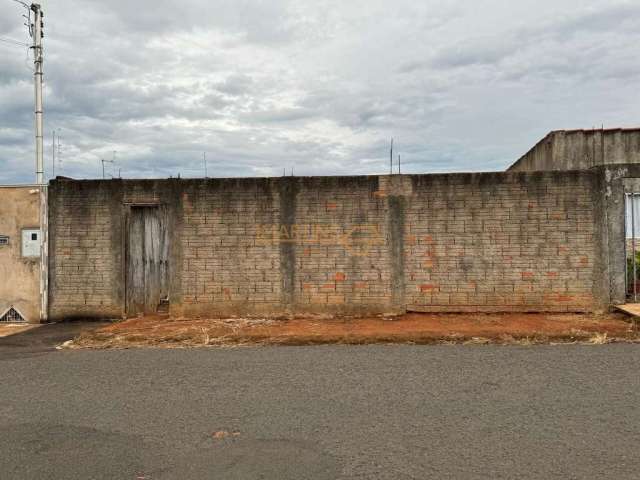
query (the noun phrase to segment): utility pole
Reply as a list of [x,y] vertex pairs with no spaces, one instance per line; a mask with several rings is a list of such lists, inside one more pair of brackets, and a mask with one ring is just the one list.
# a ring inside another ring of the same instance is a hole
[[[47,213],[48,199],[47,186],[44,181],[43,120],[43,99],[42,94],[43,72],[43,51],[42,47],[43,29],[43,14],[40,4],[34,3],[30,5],[21,0],[13,0],[23,6],[29,13],[23,17],[28,21],[24,24],[28,27],[29,34],[33,39],[32,47],[34,56],[35,129],[36,151],[36,182],[40,196],[39,208],[40,248],[40,321],[44,322],[48,317],[48,217]],[[34,18],[32,23],[31,16],[33,12]]]
[[390,157],[390,174],[393,174],[393,138],[391,138]]
[[[48,317],[48,206],[48,192],[44,181],[43,120],[43,98],[42,94],[43,72],[43,50],[42,46],[43,32],[43,14],[40,4],[34,3],[28,5],[21,0],[15,0],[28,10],[27,21],[29,33],[33,39],[32,46],[34,57],[35,130],[36,152],[36,183],[39,187],[40,195],[39,217],[40,237],[40,321],[44,322]],[[31,23],[31,15],[32,11],[35,16]]]
[[42,92],[43,70],[43,51],[42,47],[43,29],[43,13],[40,5],[36,3],[32,3],[30,9],[34,14],[34,19],[32,33],[33,37],[34,63],[35,112],[35,118],[36,160],[36,183],[41,186],[44,182],[43,141],[43,111]]

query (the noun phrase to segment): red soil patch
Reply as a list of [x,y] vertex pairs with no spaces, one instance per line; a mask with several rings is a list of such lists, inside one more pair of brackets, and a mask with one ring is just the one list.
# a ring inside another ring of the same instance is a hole
[[257,344],[283,344],[298,345],[322,343],[445,343],[484,342],[507,343],[540,343],[554,341],[590,341],[601,343],[615,339],[629,341],[638,339],[637,328],[621,314],[600,315],[562,314],[434,314],[412,313],[395,317],[337,318],[304,317],[284,320],[257,318],[203,319],[175,319],[159,316],[150,316],[124,320],[84,334],[73,342],[76,347],[181,346]]

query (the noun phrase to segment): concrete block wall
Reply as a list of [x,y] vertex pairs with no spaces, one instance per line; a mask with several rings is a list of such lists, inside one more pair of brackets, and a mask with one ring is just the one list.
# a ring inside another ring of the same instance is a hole
[[294,312],[395,313],[410,309],[432,311],[589,311],[602,303],[602,295],[596,293],[594,270],[600,247],[594,201],[598,194],[594,172],[550,172],[542,173],[503,173],[252,179],[56,181],[50,187],[50,317],[117,317],[125,312],[124,224],[130,205],[159,203],[166,206],[171,219],[170,274],[170,309],[176,315],[278,314]]
[[279,191],[273,188],[269,179],[187,181],[179,197],[179,210],[176,239],[182,252],[182,258],[175,266],[181,280],[181,290],[171,303],[171,309],[174,314],[195,315],[206,315],[213,311],[226,314],[242,312],[258,313],[278,311],[282,297],[282,277],[280,267],[280,243],[266,241],[264,226],[279,225],[280,206]]
[[383,199],[376,196],[378,177],[320,177],[247,180],[211,180],[186,189],[181,198],[182,217],[179,236],[182,251],[181,286],[181,301],[171,306],[173,313],[188,315],[206,315],[213,311],[226,314],[252,313],[277,314],[288,312],[372,312],[389,311],[393,303],[390,273],[390,260],[385,222],[387,210]]
[[119,317],[122,313],[122,290],[120,270],[121,251],[113,246],[120,244],[122,235],[119,211],[114,212],[114,202],[118,210],[122,200],[119,194],[114,198],[114,188],[107,182],[80,182],[56,181],[51,184],[49,200],[49,318],[54,321],[63,318],[106,317]]
[[288,190],[288,197],[283,199],[289,206],[287,215],[283,215],[282,222],[291,232],[291,242],[283,244],[281,255],[295,267],[285,271],[294,287],[290,301],[303,311],[344,311],[348,312],[387,311],[394,305],[392,282],[392,261],[389,249],[390,235],[387,228],[386,219],[389,213],[385,199],[378,195],[378,177],[318,177],[301,179],[292,183],[294,188]]
[[572,172],[561,175],[543,174],[514,175],[510,174],[471,174],[415,176],[405,215],[405,263],[406,301],[410,308],[425,311],[581,311],[592,310],[596,302],[593,291],[596,245],[594,222],[592,174],[586,172]]

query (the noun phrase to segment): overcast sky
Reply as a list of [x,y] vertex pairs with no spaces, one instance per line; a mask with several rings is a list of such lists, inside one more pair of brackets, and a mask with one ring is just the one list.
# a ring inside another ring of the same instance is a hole
[[[502,170],[551,130],[640,125],[640,1],[571,1],[303,0],[294,1],[136,0],[41,0],[45,14],[45,161],[47,178],[51,175],[51,131],[61,130],[61,161],[55,173],[84,179],[102,177],[101,158],[116,158],[116,165],[106,164],[107,173],[131,177],[204,176],[202,152],[207,151],[209,176],[277,176],[293,168],[296,175],[376,174],[388,172],[388,141],[393,136],[406,173]],[[32,61],[25,48],[0,42],[0,184],[34,181]],[[0,0],[0,38],[29,40],[21,19],[23,8],[12,0]]]

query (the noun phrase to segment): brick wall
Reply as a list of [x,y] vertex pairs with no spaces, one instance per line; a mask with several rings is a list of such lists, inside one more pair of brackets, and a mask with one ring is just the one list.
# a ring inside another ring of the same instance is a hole
[[530,175],[481,174],[441,175],[414,177],[405,215],[406,302],[420,310],[455,310],[493,311],[588,310],[594,306],[593,285],[595,247],[592,174],[573,172],[561,175],[536,174]]
[[130,204],[166,204],[171,220],[170,272],[171,310],[175,315],[196,315],[248,313],[277,314],[289,311],[370,313],[403,311],[407,309],[444,311],[543,310],[590,310],[596,303],[593,296],[594,259],[597,248],[594,238],[593,173],[554,172],[546,173],[515,173],[348,177],[126,181],[53,181],[50,205],[51,241],[50,316],[120,316],[124,308],[124,221]]
[[279,261],[279,243],[262,241],[264,226],[278,226],[279,210],[279,192],[272,189],[268,179],[219,180],[188,183],[180,195],[181,213],[177,230],[177,240],[182,246],[182,259],[176,267],[180,269],[182,281],[181,297],[172,302],[172,311],[192,315],[205,315],[214,310],[222,313],[251,312],[275,312],[282,298],[282,285]]
[[53,321],[60,318],[105,317],[117,317],[121,315],[121,280],[119,272],[120,251],[113,246],[119,244],[121,237],[121,219],[113,211],[113,190],[107,182],[63,182],[53,182],[49,197],[49,269],[49,316]]
[[295,266],[293,270],[294,302],[301,309],[312,311],[351,311],[386,310],[393,303],[391,283],[390,253],[386,220],[388,209],[385,200],[377,195],[378,177],[320,177],[300,179],[291,221],[295,230],[294,248],[282,254],[293,256]]

